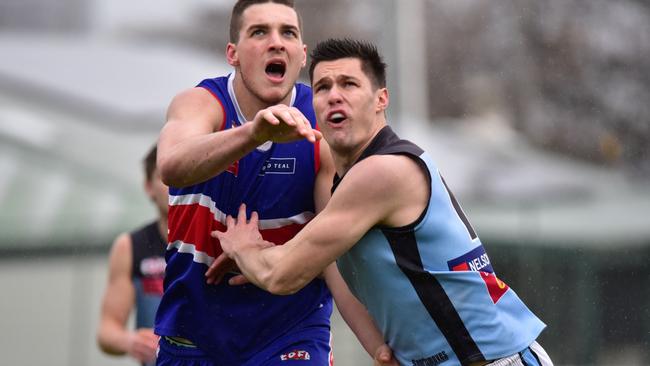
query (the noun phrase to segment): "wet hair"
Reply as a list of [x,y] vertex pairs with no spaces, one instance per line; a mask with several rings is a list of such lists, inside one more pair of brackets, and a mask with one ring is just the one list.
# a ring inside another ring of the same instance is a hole
[[157,145],[154,145],[148,152],[143,160],[143,164],[145,173],[146,180],[151,182],[155,169],[156,171],[157,149]]
[[299,24],[299,29],[302,33],[302,21],[300,15],[295,8],[293,0],[238,0],[234,6],[231,15],[229,30],[229,34],[230,42],[236,44],[239,39],[242,22],[242,15],[247,8],[253,5],[269,3],[274,3],[288,6],[296,11]]
[[344,58],[355,58],[360,60],[362,70],[371,81],[376,88],[381,88],[386,87],[386,65],[374,44],[364,41],[346,38],[342,39],[329,39],[318,43],[311,53],[311,62],[309,70],[310,79],[313,84],[313,73],[316,66],[319,62],[328,61],[332,61]]

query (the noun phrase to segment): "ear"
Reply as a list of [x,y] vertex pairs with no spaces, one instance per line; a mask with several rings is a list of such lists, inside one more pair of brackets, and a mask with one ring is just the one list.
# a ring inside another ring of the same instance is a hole
[[389,103],[389,94],[387,88],[383,87],[383,88],[378,88],[377,93],[376,112],[381,112],[385,111],[388,107]]
[[145,179],[143,184],[144,190],[146,194],[149,198],[150,200],[155,201],[154,196],[154,190],[152,182],[149,180]]
[[236,44],[230,43],[228,43],[226,49],[226,55],[227,61],[230,65],[235,67],[239,66],[239,62]]
[[303,44],[303,59],[301,65],[301,67],[305,67],[307,62],[307,45],[305,44]]

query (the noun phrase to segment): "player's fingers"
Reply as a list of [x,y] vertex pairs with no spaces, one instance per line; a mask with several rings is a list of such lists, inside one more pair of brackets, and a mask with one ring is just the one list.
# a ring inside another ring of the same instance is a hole
[[209,284],[215,284],[220,282],[223,276],[228,269],[226,263],[229,259],[224,252],[215,259],[208,269],[205,274],[206,278],[206,282]]
[[294,127],[299,125],[289,109],[284,109],[286,110],[281,110],[276,113],[276,116],[281,120],[282,120],[286,125]]
[[235,225],[235,220],[231,215],[227,215],[226,220],[226,224],[227,228],[230,228]]
[[237,223],[240,224],[244,224],[244,226],[247,222],[246,207],[245,203],[242,203],[239,207],[237,219]]
[[257,212],[255,211],[253,211],[251,215],[251,217],[249,223],[251,226],[258,227],[259,225],[259,217]]
[[280,118],[279,120],[271,109],[266,109],[261,112],[261,118],[269,123],[273,125],[279,125],[280,123]]
[[244,275],[237,275],[233,277],[232,277],[228,280],[228,284],[234,286],[246,284],[250,282]]
[[375,354],[374,364],[379,366],[398,365],[396,361],[392,356],[392,351],[388,345],[384,344],[378,348]]
[[264,240],[260,244],[263,248],[267,248],[275,246],[276,245],[272,242]]
[[300,127],[298,131],[301,136],[307,139],[312,143],[322,138],[322,134],[318,131],[312,127],[310,122],[304,114],[294,107],[294,118],[300,121]]

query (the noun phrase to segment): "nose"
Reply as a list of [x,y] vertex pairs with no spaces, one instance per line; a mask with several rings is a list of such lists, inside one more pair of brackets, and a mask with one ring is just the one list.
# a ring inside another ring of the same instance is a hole
[[285,48],[282,37],[279,31],[274,31],[270,33],[269,42],[269,50],[274,51],[283,51],[286,49]]
[[333,85],[330,89],[328,95],[328,103],[329,105],[333,105],[338,104],[342,102],[342,96],[338,87],[339,86]]

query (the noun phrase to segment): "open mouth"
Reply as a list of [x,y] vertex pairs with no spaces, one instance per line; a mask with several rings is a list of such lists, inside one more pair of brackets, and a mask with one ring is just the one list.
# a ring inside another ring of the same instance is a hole
[[267,75],[274,79],[282,79],[285,73],[286,69],[286,65],[282,62],[271,62],[266,66],[265,71]]
[[347,118],[343,113],[339,112],[334,112],[329,116],[328,121],[335,124],[338,124],[342,122]]

